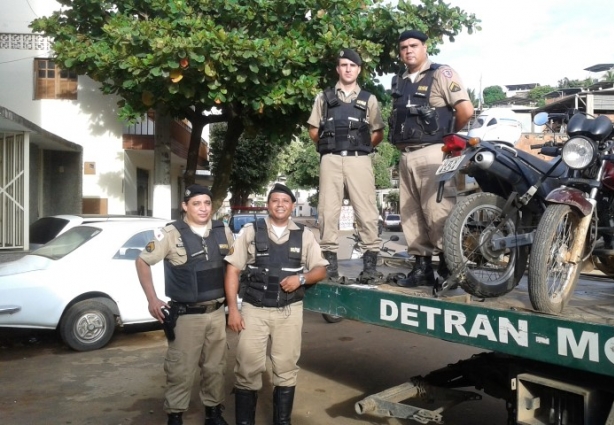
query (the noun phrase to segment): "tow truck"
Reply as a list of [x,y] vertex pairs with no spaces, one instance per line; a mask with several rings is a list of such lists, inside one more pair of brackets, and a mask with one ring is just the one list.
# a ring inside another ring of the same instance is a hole
[[[437,294],[427,287],[403,288],[387,283],[371,286],[323,281],[308,289],[303,305],[308,310],[476,347],[486,351],[421,376],[412,377],[396,386],[366,397],[355,404],[356,413],[411,420],[420,424],[443,423],[442,411],[461,402],[480,400],[481,394],[466,389],[473,388],[506,401],[509,424],[540,425],[614,425],[614,286],[609,279],[583,275],[570,304],[561,315],[548,315],[534,311],[530,305],[525,277],[514,291],[499,298],[477,299],[458,289]],[[387,258],[378,270],[389,276],[409,271],[408,259]],[[362,267],[360,260],[340,260],[338,269],[347,277],[357,277]]]

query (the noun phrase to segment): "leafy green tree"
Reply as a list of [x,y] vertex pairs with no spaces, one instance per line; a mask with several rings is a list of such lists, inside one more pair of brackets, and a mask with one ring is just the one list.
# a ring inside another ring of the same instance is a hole
[[557,88],[585,88],[593,84],[595,81],[589,77],[584,80],[575,79],[571,80],[566,77],[560,80],[559,79]]
[[[229,185],[229,190],[232,194],[230,204],[234,206],[246,206],[250,195],[254,193],[263,194],[267,183],[275,179],[280,168],[277,159],[277,155],[272,155],[271,152],[278,152],[280,148],[280,141],[272,140],[261,134],[252,137],[240,136],[234,157],[234,166],[230,174]],[[228,132],[226,123],[218,123],[211,127],[210,140],[211,173],[216,175],[221,162],[218,156],[223,155],[225,139],[224,135]]]
[[392,204],[392,211],[398,213],[399,209],[400,195],[398,190],[391,190],[386,196],[386,200],[391,206]]
[[536,102],[537,106],[541,107],[545,105],[545,95],[555,90],[552,86],[547,85],[543,86],[538,86],[530,90],[528,94],[528,98]]
[[377,148],[377,152],[373,156],[373,164],[375,179],[375,184],[376,188],[380,189],[391,188],[391,171],[393,167],[395,167],[399,160],[400,156],[399,150],[392,145],[392,144],[385,140],[380,143]]
[[492,86],[486,87],[483,91],[483,97],[484,105],[489,107],[498,101],[502,100],[506,98],[506,96],[501,86]]
[[317,151],[313,142],[309,137],[305,129],[290,145],[285,152],[285,157],[280,158],[282,172],[287,178],[286,183],[291,189],[300,188],[307,189],[319,187],[319,168],[320,156]]
[[614,69],[610,69],[605,73],[603,77],[603,81],[610,82],[614,82]]
[[417,28],[430,34],[430,53],[435,54],[446,36],[450,42],[465,28],[469,34],[479,29],[477,17],[440,0],[423,0],[419,5],[407,0],[393,4],[376,0],[121,0],[59,0],[62,8],[51,16],[37,19],[32,23],[33,30],[53,38],[54,59],[62,67],[98,81],[104,93],[119,95],[123,100],[120,105],[122,117],[136,117],[152,107],[161,113],[190,121],[193,129],[186,167],[186,185],[194,181],[201,134],[205,124],[228,122],[212,188],[215,210],[226,196],[240,135],[245,132],[248,139],[259,133],[268,141],[285,140],[287,144],[305,121],[315,94],[336,80],[334,57],[342,47],[353,47],[360,53],[364,61],[361,80],[372,81],[375,76],[398,71],[396,46],[398,35],[405,28]]

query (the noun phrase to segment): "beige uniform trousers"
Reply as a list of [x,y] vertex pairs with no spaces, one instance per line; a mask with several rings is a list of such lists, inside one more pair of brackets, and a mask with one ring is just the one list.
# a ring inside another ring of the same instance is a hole
[[345,156],[330,154],[326,154],[321,157],[320,165],[318,215],[320,230],[320,244],[322,251],[338,252],[339,219],[342,205],[345,184],[349,195],[351,204],[353,206],[358,233],[362,242],[360,246],[362,252],[369,251],[379,251],[381,240],[378,236],[378,215],[375,193],[375,180],[370,156]]
[[263,386],[262,376],[266,369],[267,345],[270,339],[270,357],[272,365],[273,379],[273,386],[295,386],[299,369],[297,363],[299,359],[301,350],[303,317],[303,302],[299,301],[282,308],[272,307],[257,307],[247,303],[242,303],[241,312],[246,328],[240,332],[236,357],[236,364],[234,370],[236,378],[236,387],[240,389],[259,391]]
[[226,337],[226,324],[225,309],[221,307],[214,312],[202,314],[186,314],[178,317],[175,332],[176,337],[175,341],[169,341],[164,366],[167,377],[167,386],[165,397],[164,410],[168,413],[183,412],[188,409],[194,379],[197,369],[200,368],[200,399],[204,406],[215,406],[224,402],[225,396],[225,379],[227,348]]
[[456,198],[456,178],[452,179],[446,183],[444,190],[444,196],[440,204],[436,201],[438,185],[435,175],[436,171],[444,159],[444,154],[441,150],[442,144],[438,143],[415,151],[402,153],[399,167],[400,189],[400,210],[403,232],[408,245],[408,251],[409,255],[428,256],[436,255],[443,252],[443,234],[445,222],[455,204]]

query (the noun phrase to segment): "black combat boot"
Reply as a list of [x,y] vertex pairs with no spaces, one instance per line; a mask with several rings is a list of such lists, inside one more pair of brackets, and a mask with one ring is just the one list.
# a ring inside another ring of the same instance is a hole
[[434,272],[432,266],[432,260],[430,256],[415,256],[416,261],[412,270],[408,275],[406,279],[401,279],[397,281],[397,285],[403,287],[432,286],[434,286],[435,281]]
[[235,411],[236,425],[255,425],[255,418],[257,399],[257,391],[240,389],[235,388]]
[[326,267],[327,269],[328,278],[334,281],[339,281],[340,277],[338,270],[338,266],[337,253],[330,251],[323,251],[322,253],[324,257],[330,264]]
[[205,406],[205,420],[204,425],[228,425],[228,424],[221,415],[224,409],[223,405],[220,404],[215,406]]
[[358,283],[365,284],[378,284],[382,283],[383,278],[383,274],[376,270],[377,265],[377,261],[378,251],[366,251],[363,256],[363,270],[360,274],[358,279]]
[[170,413],[167,415],[168,417],[167,425],[183,425],[182,417],[182,413],[180,412],[178,413]]
[[439,263],[437,269],[437,274],[444,280],[446,280],[451,274],[451,273],[446,263],[444,254],[442,253],[443,254],[439,254]]
[[291,416],[295,391],[295,387],[285,387],[279,386],[274,388],[273,398],[274,398],[274,416],[273,425],[291,425]]

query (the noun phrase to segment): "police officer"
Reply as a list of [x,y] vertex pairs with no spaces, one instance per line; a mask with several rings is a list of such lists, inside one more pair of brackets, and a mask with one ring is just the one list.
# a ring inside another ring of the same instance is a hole
[[[262,388],[262,375],[266,368],[267,343],[270,339],[270,354],[273,370],[273,425],[290,425],[298,368],[297,363],[300,356],[303,315],[303,297],[307,287],[325,278],[327,261],[322,258],[320,247],[311,231],[295,223],[290,219],[296,200],[294,194],[284,185],[276,184],[269,192],[267,203],[268,217],[246,225],[226,259],[228,263],[225,284],[228,307],[228,326],[239,335],[236,357],[235,374],[235,408],[237,425],[254,425],[258,391]],[[241,282],[242,304],[240,313],[237,304],[241,270],[245,270]]]
[[[205,407],[205,425],[228,425],[222,416],[225,395],[224,380],[227,353],[224,299],[224,277],[225,269],[224,256],[228,254],[233,238],[231,231],[223,222],[211,220],[212,208],[212,196],[209,188],[199,185],[191,185],[185,190],[182,206],[185,215],[184,219],[170,223],[149,243],[136,261],[136,266],[139,279],[148,300],[150,314],[162,323],[165,318],[164,311],[168,312],[172,322],[177,321],[174,330],[174,341],[170,336],[164,367],[167,374],[167,384],[164,407],[168,415],[168,425],[182,425],[182,415],[188,408],[195,373],[200,365],[200,398]],[[172,300],[168,303],[158,298],[154,288],[150,266],[164,259],[166,296]]]
[[442,137],[446,134],[460,130],[468,123],[474,111],[473,106],[458,74],[449,66],[436,64],[430,61],[427,54],[427,35],[417,30],[407,30],[399,36],[399,56],[407,68],[401,75],[393,77],[392,88],[393,104],[389,135],[393,144],[402,152],[399,166],[401,215],[403,231],[408,244],[408,253],[416,257],[415,265],[406,278],[396,282],[400,286],[412,287],[423,285],[434,286],[435,279],[431,261],[434,254],[439,254],[438,274],[445,278],[449,275],[442,253],[443,230],[446,219],[455,203],[456,182],[450,180],[451,186],[445,188],[442,203],[435,202],[438,184],[435,178],[435,172],[444,159]]
[[309,136],[314,141],[321,156],[319,175],[319,205],[320,242],[324,256],[329,263],[328,274],[332,280],[339,280],[337,257],[338,247],[339,218],[343,199],[345,186],[355,213],[361,250],[363,254],[363,270],[359,279],[359,283],[376,283],[381,276],[376,269],[376,263],[381,241],[378,236],[378,214],[376,202],[375,181],[370,154],[383,138],[384,123],[382,119],[379,105],[375,96],[361,89],[356,82],[361,69],[362,59],[354,50],[344,49],[339,52],[336,70],[340,78],[335,86],[325,90],[316,97],[309,121]]

